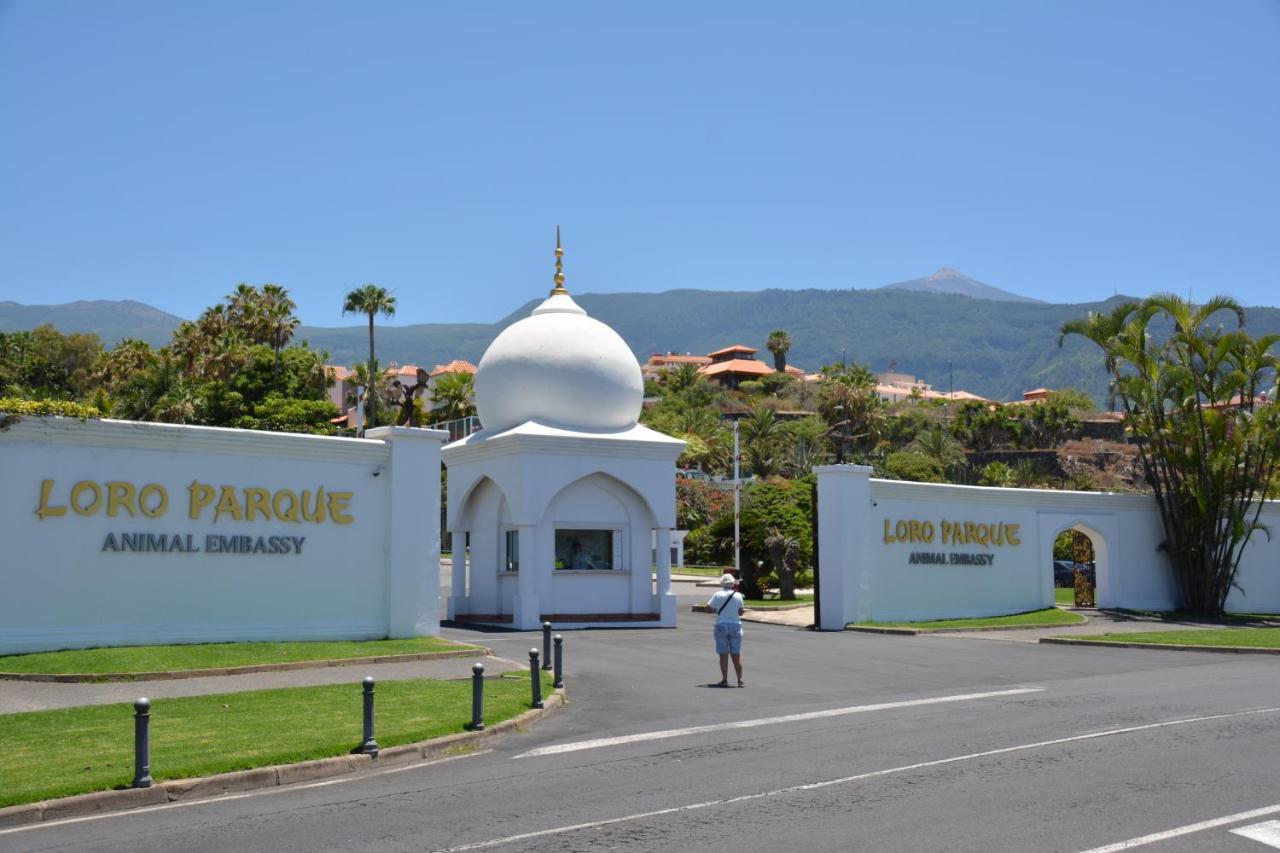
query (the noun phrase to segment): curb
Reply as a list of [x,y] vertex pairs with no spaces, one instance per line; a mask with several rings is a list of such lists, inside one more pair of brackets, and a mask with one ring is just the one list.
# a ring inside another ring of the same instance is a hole
[[[784,612],[798,610],[813,607],[812,602],[802,602],[792,605],[784,605],[773,607],[745,607],[744,610],[748,613]],[[711,608],[704,604],[691,605],[691,611],[701,613],[712,613]]]
[[528,727],[565,703],[566,691],[560,687],[547,696],[542,709],[533,709],[477,732],[469,731],[381,750],[376,757],[362,754],[349,754],[285,765],[278,765],[225,773],[199,778],[174,780],[158,783],[151,788],[102,791],[0,809],[0,829],[8,829],[50,821],[137,809],[147,806],[281,786],[354,773],[362,770],[408,764],[453,754],[495,736]]
[[492,656],[492,649],[480,647],[476,649],[462,649],[437,652],[288,662],[284,663],[250,665],[221,668],[144,672],[60,674],[0,672],[0,680],[35,682],[82,683],[123,682],[198,678],[362,665],[396,663],[463,657]]
[[1079,638],[1045,637],[1039,639],[1039,643],[1082,646],[1165,650],[1189,652],[1203,652],[1233,654],[1259,654],[1276,655],[1280,654],[1280,648],[1264,648],[1229,646],[1202,646],[1179,644],[1164,644],[1093,640]]
[[1064,625],[1028,625],[1006,626],[963,627],[941,628],[920,628],[860,626],[846,626],[845,630],[872,633],[912,635],[921,635],[953,633],[1001,632],[1051,629],[1055,628],[1075,628],[1086,624],[1091,620],[1086,615],[1081,622]]

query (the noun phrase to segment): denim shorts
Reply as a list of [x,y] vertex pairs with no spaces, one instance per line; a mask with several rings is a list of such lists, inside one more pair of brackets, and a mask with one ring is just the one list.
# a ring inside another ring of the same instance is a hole
[[741,654],[743,630],[741,623],[715,623],[714,634],[717,654]]

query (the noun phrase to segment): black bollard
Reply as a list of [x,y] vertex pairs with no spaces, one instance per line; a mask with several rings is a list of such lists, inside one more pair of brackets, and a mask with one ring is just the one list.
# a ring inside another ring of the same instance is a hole
[[135,774],[132,783],[132,788],[150,788],[153,782],[150,770],[149,726],[150,718],[150,701],[144,697],[135,701]]
[[363,738],[362,743],[358,751],[376,757],[379,751],[379,747],[374,736],[374,697],[375,683],[373,677],[365,677],[362,682],[363,688]]
[[549,671],[552,667],[551,634],[553,624],[548,621],[542,622],[543,637],[542,660],[543,660],[542,669]]
[[541,691],[539,657],[539,653],[538,649],[534,648],[529,651],[531,678],[532,702],[531,707],[539,709],[544,707],[541,695]]
[[553,688],[564,688],[562,651],[563,643],[563,635],[556,635],[554,638],[554,675]]
[[471,730],[479,731],[484,729],[483,714],[483,684],[484,664],[478,662],[472,666],[472,715]]

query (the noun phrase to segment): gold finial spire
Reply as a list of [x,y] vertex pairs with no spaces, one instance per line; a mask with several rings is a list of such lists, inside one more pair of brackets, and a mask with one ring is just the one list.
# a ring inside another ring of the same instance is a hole
[[568,295],[568,291],[564,287],[564,279],[562,258],[564,253],[561,243],[560,228],[557,224],[556,233],[555,263],[556,271],[554,277],[555,286],[552,290],[550,295]]

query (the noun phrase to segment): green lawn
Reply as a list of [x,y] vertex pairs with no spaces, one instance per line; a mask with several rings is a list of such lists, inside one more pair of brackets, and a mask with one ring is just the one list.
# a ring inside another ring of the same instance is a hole
[[782,600],[777,598],[759,599],[745,599],[746,607],[756,609],[762,609],[794,606],[804,604],[812,604],[814,596],[810,595],[797,595],[794,600]]
[[1127,642],[1162,645],[1166,644],[1223,647],[1280,648],[1280,628],[1216,628],[1214,629],[1161,631],[1134,633],[1118,633],[1087,637],[1087,639],[1114,642]]
[[[183,778],[346,754],[360,743],[362,720],[362,691],[358,677],[346,684],[155,700],[151,709],[152,775],[157,780]],[[127,787],[132,780],[133,709],[130,703],[0,715],[0,807],[85,792]],[[389,681],[377,684],[375,736],[383,748],[464,731],[470,720],[471,682],[465,679],[452,681]],[[485,681],[485,721],[489,726],[527,710],[531,699],[528,674]],[[551,674],[542,673],[544,696],[551,694]]]
[[419,654],[463,649],[474,650],[480,648],[456,643],[435,637],[420,637],[403,639],[347,642],[233,643],[118,647],[0,656],[0,672],[53,674],[149,672],[214,668],[290,662],[405,654]]
[[1025,627],[1073,625],[1084,622],[1085,618],[1079,614],[1055,608],[1047,609],[1005,616],[963,619],[938,620],[914,622],[870,622],[850,623],[850,627],[906,627],[924,630],[947,628],[968,629],[994,627]]
[[1054,588],[1055,604],[1072,606],[1075,603],[1074,588]]
[[673,574],[688,575],[694,575],[704,577],[718,578],[725,573],[724,569],[719,567],[691,566],[686,566],[682,567],[672,566],[671,570]]

